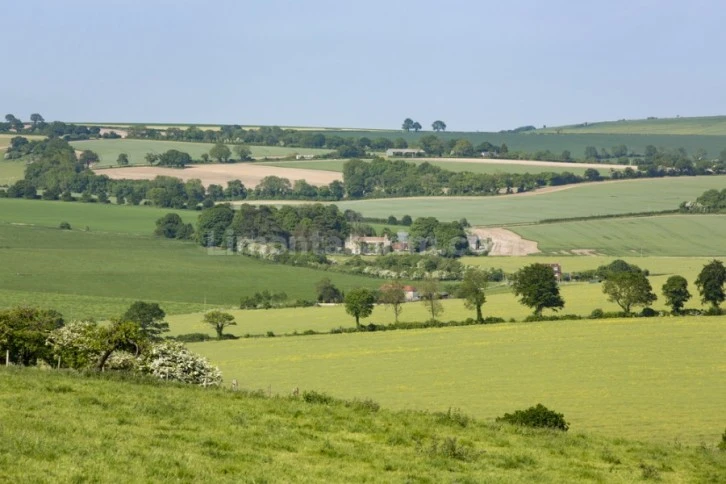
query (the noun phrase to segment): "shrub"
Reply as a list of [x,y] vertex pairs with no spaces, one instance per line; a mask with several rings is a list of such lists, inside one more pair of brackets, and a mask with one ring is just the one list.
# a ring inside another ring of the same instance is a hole
[[59,229],[64,230],[71,230],[71,225],[67,222],[61,222],[59,225]]
[[641,317],[655,317],[659,315],[659,313],[655,310],[649,307],[644,307],[640,314]]
[[502,417],[496,419],[497,422],[504,422],[515,425],[536,428],[547,428],[565,431],[569,430],[569,424],[564,420],[564,415],[548,409],[541,404],[524,410],[518,410],[511,414],[507,413]]
[[307,403],[316,404],[329,405],[335,402],[334,398],[324,393],[320,393],[315,391],[305,391],[302,396],[304,401]]
[[718,445],[718,448],[723,451],[726,451],[726,430],[725,430],[722,436],[721,441]]
[[604,312],[601,308],[597,308],[592,311],[589,317],[591,319],[602,319],[604,316]]
[[467,427],[472,420],[470,417],[457,408],[455,409],[449,408],[446,413],[436,413],[437,420],[439,423],[452,424],[458,425],[462,427]]
[[180,342],[166,341],[160,344],[154,345],[150,353],[145,359],[140,369],[144,373],[166,380],[173,380],[193,384],[206,386],[213,385],[218,385],[222,383],[222,376],[220,370],[209,363],[205,358],[190,351]]
[[181,334],[174,337],[168,338],[176,341],[188,343],[193,342],[202,342],[207,341],[213,339],[210,335],[203,333],[190,333],[186,334]]
[[706,310],[701,313],[705,316],[719,316],[723,314],[723,310],[719,307],[715,307],[711,306]]

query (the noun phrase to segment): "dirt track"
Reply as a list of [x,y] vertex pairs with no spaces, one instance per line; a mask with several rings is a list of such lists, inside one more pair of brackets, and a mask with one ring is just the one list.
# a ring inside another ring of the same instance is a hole
[[246,163],[232,164],[190,165],[184,169],[136,166],[124,168],[95,169],[97,175],[105,175],[113,179],[124,179],[139,180],[152,179],[158,176],[167,176],[179,178],[183,180],[200,179],[205,186],[212,184],[225,185],[229,181],[239,179],[246,187],[253,187],[259,184],[260,180],[267,176],[276,176],[289,179],[291,181],[304,180],[313,185],[318,186],[326,185],[336,180],[342,181],[342,174],[337,172],[305,169],[276,167]]
[[501,228],[475,228],[471,231],[482,239],[492,239],[493,245],[489,253],[490,256],[523,256],[540,252],[538,246],[537,242],[524,239],[520,236],[512,231]]

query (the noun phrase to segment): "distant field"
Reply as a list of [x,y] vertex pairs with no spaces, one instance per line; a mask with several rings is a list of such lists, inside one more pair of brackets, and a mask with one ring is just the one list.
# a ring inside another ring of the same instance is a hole
[[24,178],[25,163],[24,161],[10,160],[4,160],[0,159],[0,186],[11,185],[17,181]]
[[[457,172],[467,172],[491,174],[504,173],[528,173],[559,172],[568,171],[582,176],[588,167],[581,167],[576,164],[569,166],[554,165],[550,166],[542,165],[529,165],[518,163],[508,163],[505,159],[495,163],[491,160],[479,162],[444,161],[433,159],[422,160],[418,159],[406,159],[405,161],[419,164],[425,162],[444,169]],[[306,161],[288,161],[272,162],[268,161],[259,163],[269,166],[312,169],[343,172],[343,165],[349,160],[310,160]],[[600,175],[607,176],[609,172],[609,167],[599,167]]]
[[[127,153],[131,164],[146,164],[144,158],[147,153],[162,153],[170,149],[174,149],[189,153],[194,160],[199,160],[202,154],[207,153],[214,145],[210,143],[198,143],[167,141],[124,139],[109,139],[71,142],[75,149],[80,150],[90,149],[98,154],[101,160],[98,166],[115,166],[117,158],[120,153]],[[253,157],[257,158],[272,157],[283,157],[295,154],[321,154],[331,152],[329,150],[264,146],[249,146]],[[233,145],[228,146],[233,150]]]
[[[4,133],[0,135],[0,152],[4,151],[10,145],[11,139],[17,136],[22,136],[30,140],[36,140],[45,138],[44,136],[32,135],[26,135],[8,134]],[[0,156],[0,161],[2,161],[2,156]]]
[[512,230],[526,239],[538,241],[540,251],[547,253],[577,249],[590,249],[602,254],[664,255],[677,256],[691,255],[698,256],[717,256],[726,255],[726,215],[675,215],[643,218],[613,219],[513,227]]
[[[130,301],[139,299],[162,302],[170,312],[191,312],[214,306],[237,307],[241,297],[265,289],[275,292],[285,291],[291,299],[315,299],[314,285],[322,278],[328,277],[344,292],[354,287],[379,287],[380,281],[371,278],[331,273],[261,262],[243,256],[213,256],[192,242],[169,241],[148,236],[122,234],[124,228],[136,230],[138,219],[129,222],[114,233],[92,228],[89,233],[81,230],[63,231],[58,229],[0,223],[0,308],[21,304],[36,304],[44,307],[51,306],[59,310],[69,319],[86,317],[105,318],[119,315],[128,306]],[[0,219],[7,219],[8,211],[29,224],[33,219],[26,211],[24,216],[6,208],[19,206],[0,201]],[[59,202],[31,202],[39,206],[64,205]],[[144,233],[151,234],[154,226],[151,220]],[[107,210],[107,217],[112,220],[112,210]]]
[[351,201],[336,203],[342,209],[353,209],[371,217],[401,216],[407,214],[413,217],[433,216],[443,220],[457,220],[464,217],[471,223],[477,225],[503,225],[538,221],[543,219],[576,217],[609,214],[676,209],[683,200],[694,200],[706,190],[726,188],[726,176],[705,176],[653,179],[573,185],[558,191],[502,196],[480,197],[431,197]]
[[491,326],[288,338],[246,339],[190,345],[220,366],[227,379],[235,378],[244,386],[285,394],[295,387],[321,390],[337,396],[371,398],[396,409],[458,408],[477,417],[491,419],[515,408],[525,408],[537,401],[563,412],[574,428],[615,436],[684,443],[714,442],[723,430],[723,402],[726,397],[726,368],[723,363],[723,349],[726,345],[725,318],[662,318],[643,320],[614,320],[495,325]]
[[585,126],[580,124],[549,128],[537,130],[538,133],[590,133],[613,134],[646,134],[669,135],[711,135],[722,136],[726,135],[726,116],[713,116],[709,117],[695,117],[652,119],[628,120],[589,123]]

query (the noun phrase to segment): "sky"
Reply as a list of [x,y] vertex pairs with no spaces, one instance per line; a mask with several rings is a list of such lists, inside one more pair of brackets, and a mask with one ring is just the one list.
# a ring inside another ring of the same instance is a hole
[[724,60],[726,3],[720,0],[622,0],[596,1],[569,0],[447,1],[243,0],[100,0],[3,1],[4,61],[0,70],[0,110],[25,119],[37,111],[48,121],[178,123],[345,127],[398,129],[407,116],[429,129],[433,120],[443,120],[451,131],[496,131],[526,125],[549,126],[606,120],[726,114],[726,64]]

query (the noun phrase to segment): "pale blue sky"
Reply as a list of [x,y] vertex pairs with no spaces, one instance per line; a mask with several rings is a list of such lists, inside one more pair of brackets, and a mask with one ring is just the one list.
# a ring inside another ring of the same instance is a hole
[[432,120],[443,119],[451,130],[500,130],[528,124],[547,125],[627,118],[726,114],[725,2],[714,0],[506,1],[419,0],[347,2],[343,0],[200,1],[188,0],[39,0],[2,2],[4,60],[0,78],[0,110],[27,119],[31,112],[41,112],[47,120],[206,123],[397,128],[408,115],[429,129]]

